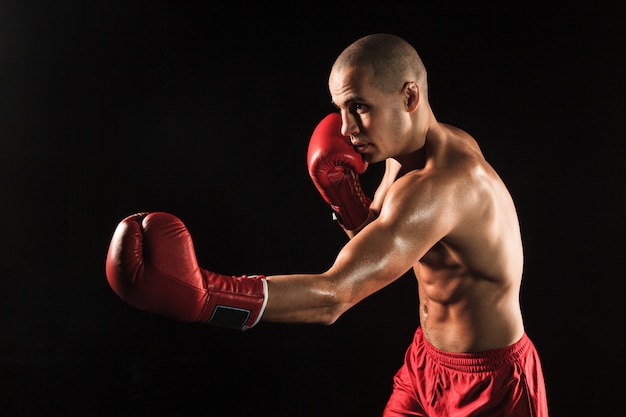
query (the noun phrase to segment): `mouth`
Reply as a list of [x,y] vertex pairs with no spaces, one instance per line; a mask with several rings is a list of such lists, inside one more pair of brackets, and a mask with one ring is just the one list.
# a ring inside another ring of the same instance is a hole
[[364,153],[367,149],[369,146],[369,144],[356,144],[358,145],[353,145],[354,149],[359,153]]

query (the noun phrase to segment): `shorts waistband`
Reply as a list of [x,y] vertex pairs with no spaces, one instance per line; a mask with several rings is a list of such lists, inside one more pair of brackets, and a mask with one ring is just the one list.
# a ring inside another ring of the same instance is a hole
[[509,346],[477,353],[459,353],[443,351],[437,348],[428,342],[422,334],[422,338],[425,350],[429,358],[440,365],[462,372],[485,372],[492,371],[503,365],[516,362],[519,358],[523,357],[532,343],[525,332],[520,339],[520,340]]

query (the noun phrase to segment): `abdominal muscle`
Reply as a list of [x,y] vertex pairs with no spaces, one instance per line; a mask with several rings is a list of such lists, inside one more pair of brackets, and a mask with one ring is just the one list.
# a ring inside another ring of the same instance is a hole
[[418,280],[420,325],[426,339],[438,349],[451,352],[478,352],[505,347],[514,343],[522,337],[524,331],[522,318],[517,295],[517,288],[513,288],[505,283],[470,276],[459,271],[434,271],[420,264],[414,269]]

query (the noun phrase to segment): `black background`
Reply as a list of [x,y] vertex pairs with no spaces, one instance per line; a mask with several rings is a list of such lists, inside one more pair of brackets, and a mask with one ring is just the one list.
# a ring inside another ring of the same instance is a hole
[[[439,2],[371,2],[287,4],[280,6],[199,1],[132,1],[3,2],[0,8],[0,169],[2,229],[2,415],[10,416],[379,416],[391,389],[391,380],[417,325],[415,283],[408,275],[356,306],[332,326],[262,324],[247,332],[175,323],[134,310],[112,294],[104,274],[104,258],[113,229],[122,218],[134,212],[162,210],[177,214],[191,230],[201,266],[226,274],[321,272],[330,265],[346,238],[329,219],[329,211],[309,179],[305,163],[308,139],[316,123],[331,110],[326,82],[330,66],[340,50],[362,35],[387,31],[404,37],[418,49],[429,71],[431,105],[440,120],[469,130],[510,188],[518,207],[526,248],[526,273],[521,296],[527,330],[542,356],[552,416],[614,416],[623,406],[623,250],[625,43],[623,6],[502,3],[452,5]],[[362,178],[365,189],[372,192],[382,168],[374,164]]]

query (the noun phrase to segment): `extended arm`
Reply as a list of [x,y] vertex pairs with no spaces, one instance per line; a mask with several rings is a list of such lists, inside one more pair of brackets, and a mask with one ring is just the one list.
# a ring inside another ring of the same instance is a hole
[[402,181],[389,189],[379,217],[374,220],[342,248],[331,268],[322,274],[267,276],[268,292],[268,303],[262,320],[285,322],[316,322],[330,324],[354,305],[399,278],[418,262],[421,257],[446,234],[450,226],[450,216],[446,216],[444,207],[438,207],[440,198],[421,198],[423,189],[431,197],[430,187],[414,187],[407,181]]
[[137,308],[185,322],[199,322],[245,330],[257,324],[259,320],[279,322],[332,323],[352,306],[396,280],[418,262],[430,248],[448,234],[458,217],[451,201],[442,196],[441,187],[429,182],[422,184],[403,177],[389,187],[379,216],[343,247],[332,266],[325,273],[243,277],[228,276],[203,269],[198,266],[190,234],[179,219],[167,213],[143,213],[130,216],[119,224],[112,238],[106,262],[107,279],[113,290],[124,300]]

